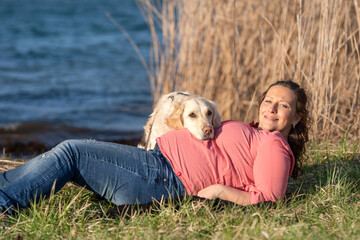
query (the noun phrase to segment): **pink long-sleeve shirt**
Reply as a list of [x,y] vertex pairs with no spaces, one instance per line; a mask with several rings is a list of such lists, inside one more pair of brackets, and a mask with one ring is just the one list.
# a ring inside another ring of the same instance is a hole
[[244,123],[233,121],[228,121],[223,123],[221,127],[215,129],[215,135],[214,139],[206,140],[198,140],[186,129],[171,131],[156,139],[160,149],[163,154],[169,161],[173,169],[184,185],[188,194],[192,194],[196,195],[202,189],[214,184],[221,184],[241,190],[249,192],[252,205],[262,201],[276,201],[284,197],[289,177],[293,169],[294,163],[294,156],[287,142],[283,137],[281,133],[277,131],[272,132],[264,130],[258,130]]

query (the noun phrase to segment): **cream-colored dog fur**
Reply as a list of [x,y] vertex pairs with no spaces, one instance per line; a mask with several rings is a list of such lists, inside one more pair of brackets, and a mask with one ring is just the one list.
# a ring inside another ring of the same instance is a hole
[[156,138],[172,130],[186,128],[197,138],[201,140],[214,138],[214,128],[221,126],[221,119],[216,107],[215,102],[211,101],[195,95],[192,95],[186,92],[173,92],[161,97],[158,102],[144,127],[144,134],[142,139],[138,146],[139,147],[147,150],[155,148]]

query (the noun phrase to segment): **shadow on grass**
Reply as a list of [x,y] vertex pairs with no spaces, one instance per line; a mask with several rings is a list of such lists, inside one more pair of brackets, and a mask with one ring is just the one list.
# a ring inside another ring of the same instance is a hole
[[354,184],[360,182],[360,154],[356,153],[349,156],[334,156],[327,158],[325,157],[323,162],[309,165],[303,167],[304,173],[299,179],[295,180],[291,178],[289,180],[286,197],[296,194],[313,194],[317,187],[331,184],[335,184],[335,181],[340,178],[346,178],[346,182],[354,183],[353,185],[357,187],[357,190],[360,190],[359,184]]
[[[180,210],[180,208],[185,207],[192,203],[205,206],[211,211],[215,212],[219,212],[232,207],[241,208],[244,210],[249,207],[240,206],[234,203],[227,201],[219,199],[210,200],[194,196],[184,196],[186,197],[166,199],[160,202],[155,201],[150,203],[145,204],[127,205],[113,206],[106,212],[105,216],[111,218],[115,218],[119,217],[124,218],[129,218],[132,216],[140,214],[156,214],[161,212],[165,208],[170,208],[176,211]],[[270,201],[266,201],[255,205],[249,206],[251,209],[256,208],[273,208],[278,204]]]
[[[355,191],[360,191],[360,184],[357,183],[360,181],[360,156],[358,153],[351,156],[342,156],[332,157],[323,162],[304,166],[304,173],[298,180],[290,179],[289,182],[286,195],[286,201],[282,204],[290,205],[295,197],[298,200],[306,198],[306,195],[313,194],[316,192],[317,187],[323,187],[330,184],[336,184],[337,179],[344,179],[355,187]],[[190,203],[203,204],[211,211],[222,211],[229,208],[235,207],[244,211],[251,210],[255,208],[262,209],[276,208],[279,204],[270,201],[248,206],[240,206],[230,202],[218,199],[210,200],[194,196],[188,196],[180,198],[174,199],[169,199],[159,202],[154,202],[146,204],[114,206],[109,209],[105,215],[110,218],[121,217],[130,217],[138,214],[142,214],[146,213],[155,214],[159,212],[165,207],[169,207],[175,210],[179,210],[182,206],[186,206]]]

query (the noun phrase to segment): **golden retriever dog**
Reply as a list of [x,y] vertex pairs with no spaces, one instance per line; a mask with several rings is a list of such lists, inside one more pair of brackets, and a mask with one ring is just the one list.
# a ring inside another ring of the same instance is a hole
[[155,107],[153,112],[150,116],[144,128],[144,134],[142,139],[138,146],[140,148],[148,150],[153,149],[156,143],[156,138],[172,130],[186,128],[197,138],[201,140],[210,139],[214,137],[214,128],[221,126],[221,119],[214,102],[195,95],[192,95],[186,92],[173,92],[161,97]]

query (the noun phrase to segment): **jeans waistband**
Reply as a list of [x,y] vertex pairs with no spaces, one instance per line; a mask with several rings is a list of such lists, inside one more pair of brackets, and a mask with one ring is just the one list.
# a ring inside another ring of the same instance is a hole
[[172,170],[172,171],[174,174],[175,178],[177,182],[181,187],[184,193],[186,192],[185,186],[184,185],[180,179],[175,172],[170,162],[162,153],[157,143],[156,144],[153,150],[155,150],[153,151],[157,153],[160,158],[164,160]]
[[157,143],[156,142],[154,149],[154,151],[161,152],[161,151]]
[[153,150],[160,158],[164,159],[167,163],[171,165],[168,159],[164,156],[159,147],[157,143],[156,144]]

